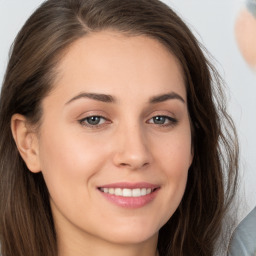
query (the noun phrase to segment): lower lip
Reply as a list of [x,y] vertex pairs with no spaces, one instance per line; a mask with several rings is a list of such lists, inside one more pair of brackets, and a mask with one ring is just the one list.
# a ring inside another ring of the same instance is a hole
[[118,206],[125,208],[139,208],[144,206],[150,203],[155,198],[157,194],[159,189],[156,189],[156,190],[149,194],[143,196],[137,197],[127,197],[112,195],[114,194],[105,193],[99,190],[100,193],[108,200]]

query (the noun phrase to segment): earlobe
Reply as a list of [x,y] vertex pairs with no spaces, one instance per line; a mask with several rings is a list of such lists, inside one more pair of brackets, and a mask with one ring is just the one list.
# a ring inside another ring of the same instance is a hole
[[29,170],[34,173],[40,172],[39,150],[38,145],[38,141],[37,134],[33,130],[28,123],[28,122],[24,116],[19,114],[15,114],[12,116],[11,123],[11,128],[13,137],[16,143],[16,145],[21,156],[25,162]]

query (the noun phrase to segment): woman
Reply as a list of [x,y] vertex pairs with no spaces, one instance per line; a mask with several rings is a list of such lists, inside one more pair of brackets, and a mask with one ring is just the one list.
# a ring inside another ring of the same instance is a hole
[[18,35],[14,43],[2,90],[0,108],[0,128],[2,132],[0,145],[1,165],[1,227],[2,256],[16,255],[59,255],[63,256],[78,255],[213,255],[216,241],[220,234],[224,215],[236,189],[237,165],[237,148],[235,131],[231,120],[226,111],[217,73],[204,56],[195,38],[185,24],[170,8],[156,0],[119,1],[115,0],[48,0],[28,20]]

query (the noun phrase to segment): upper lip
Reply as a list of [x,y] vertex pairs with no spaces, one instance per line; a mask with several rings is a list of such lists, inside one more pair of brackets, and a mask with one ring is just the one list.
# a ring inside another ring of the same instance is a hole
[[138,182],[134,183],[124,182],[118,182],[120,183],[115,183],[102,185],[97,188],[129,188],[127,189],[146,188],[155,189],[161,187],[158,185],[145,182]]

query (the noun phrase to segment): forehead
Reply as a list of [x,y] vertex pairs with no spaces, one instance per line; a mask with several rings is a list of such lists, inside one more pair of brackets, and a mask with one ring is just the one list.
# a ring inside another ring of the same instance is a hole
[[160,94],[159,90],[167,91],[172,89],[177,90],[184,95],[186,94],[183,76],[183,72],[180,64],[176,57],[161,43],[155,39],[143,35],[133,36],[112,31],[101,31],[92,33],[76,41],[66,50],[57,67],[58,72],[58,76],[55,84],[56,90],[69,85],[70,93],[75,89],[82,90],[82,84],[88,90],[100,89],[102,93],[112,94],[113,90],[117,93],[126,90],[130,92],[137,89],[146,89],[152,94]]

